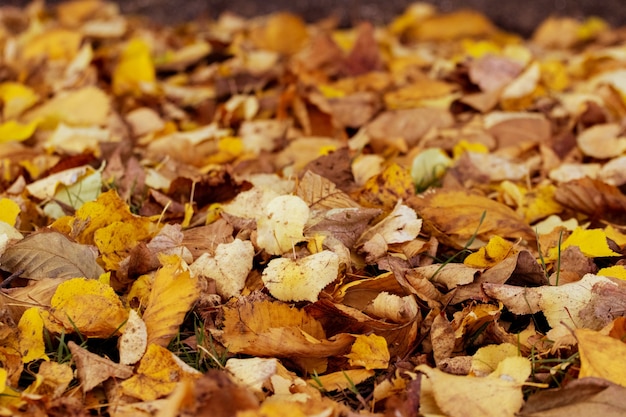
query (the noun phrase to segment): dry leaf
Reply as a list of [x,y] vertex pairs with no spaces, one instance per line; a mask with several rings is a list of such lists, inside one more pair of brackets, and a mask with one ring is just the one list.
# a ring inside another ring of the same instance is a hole
[[78,377],[81,383],[81,388],[83,393],[87,393],[100,384],[110,378],[123,379],[127,379],[133,375],[132,369],[127,366],[117,364],[106,358],[101,357],[81,347],[71,340],[68,344],[73,360],[76,364]]
[[337,279],[339,271],[339,258],[333,251],[325,250],[294,261],[287,258],[280,258],[272,259],[263,271],[262,278],[264,285],[275,298],[282,301],[317,301],[320,293],[325,287]]
[[579,378],[591,377],[595,377],[604,379],[622,386],[626,386],[626,371],[620,358],[626,353],[626,345],[620,340],[599,333],[599,332],[583,328],[579,328],[573,331],[578,344],[581,363],[580,367]]
[[358,335],[356,338],[349,354],[345,355],[349,360],[350,366],[361,366],[368,370],[379,369],[386,369],[389,364],[390,356],[385,338],[372,334],[370,335]]
[[73,242],[60,233],[54,232],[35,233],[8,248],[0,258],[0,263],[3,269],[13,273],[18,272],[22,276],[32,279],[55,278],[71,278],[77,277],[98,278],[104,271],[96,262],[96,255],[93,250],[86,246]]
[[132,365],[138,362],[146,351],[148,337],[147,328],[145,323],[135,310],[131,309],[129,312],[129,316],[125,324],[122,334],[118,340],[120,364],[125,365]]

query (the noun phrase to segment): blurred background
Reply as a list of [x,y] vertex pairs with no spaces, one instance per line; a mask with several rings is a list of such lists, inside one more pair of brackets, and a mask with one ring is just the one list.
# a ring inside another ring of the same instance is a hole
[[[408,0],[226,0],[189,0],[185,1],[163,0],[116,0],[124,13],[146,15],[162,24],[174,24],[203,16],[216,17],[223,11],[230,10],[247,17],[269,13],[280,10],[289,10],[299,14],[309,21],[314,21],[332,15],[339,17],[343,25],[351,25],[361,20],[368,20],[380,24],[387,22],[394,16],[398,15],[412,2]],[[579,18],[595,15],[603,18],[614,26],[626,26],[626,3],[622,0],[425,0],[436,5],[440,11],[450,11],[462,8],[472,8],[483,12],[500,27],[528,36],[543,19],[551,15],[568,16]],[[26,5],[29,1],[19,0],[0,0],[0,5]],[[48,0],[47,4],[52,5],[60,1]]]

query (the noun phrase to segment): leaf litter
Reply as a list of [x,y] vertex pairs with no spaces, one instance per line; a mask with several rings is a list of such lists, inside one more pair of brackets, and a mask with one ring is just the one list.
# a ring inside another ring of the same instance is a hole
[[468,10],[444,13],[425,3],[412,4],[385,27],[364,22],[353,28],[339,28],[332,19],[311,23],[286,11],[247,19],[230,12],[173,27],[158,26],[141,17],[122,15],[114,3],[88,0],[65,2],[49,8],[39,1],[24,8],[0,7],[0,42],[3,52],[0,75],[0,392],[0,415],[219,416],[322,416],[377,415],[513,416],[623,415],[623,365],[626,304],[624,157],[626,102],[624,31],[596,18],[547,17],[528,40],[501,30],[480,13]]

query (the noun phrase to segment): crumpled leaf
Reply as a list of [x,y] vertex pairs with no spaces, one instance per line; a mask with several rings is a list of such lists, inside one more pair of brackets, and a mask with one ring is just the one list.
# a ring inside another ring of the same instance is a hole
[[202,254],[189,268],[195,276],[201,276],[215,280],[217,293],[225,299],[241,295],[241,292],[245,285],[246,279],[253,267],[254,249],[251,241],[243,241],[239,239],[235,239],[232,243],[222,243],[217,246],[214,257],[207,253]]
[[243,298],[226,305],[224,309],[224,329],[220,332],[212,332],[217,339],[232,352],[260,356],[283,357],[302,357],[321,358],[344,353],[354,341],[354,337],[346,334],[339,334],[327,340],[321,323],[303,310],[292,307],[286,304],[268,301],[254,301]]
[[78,345],[72,341],[68,341],[68,347],[72,355],[72,359],[76,365],[76,369],[77,375],[81,383],[81,388],[83,393],[87,393],[100,384],[110,378],[122,379],[126,379],[132,376],[133,372],[131,367],[117,364],[109,359],[99,356]]
[[317,301],[320,293],[326,286],[337,279],[339,271],[339,258],[333,251],[325,250],[294,261],[288,258],[280,258],[272,259],[263,271],[262,278],[264,285],[275,298],[282,301]]
[[489,376],[480,378],[447,374],[437,369],[433,369],[425,365],[419,365],[416,370],[422,372],[428,377],[427,381],[422,381],[420,412],[424,414],[435,413],[442,414],[452,417],[468,417],[491,416],[496,417],[515,416],[523,404],[522,384],[530,374],[531,370],[530,362],[526,358],[518,357],[509,357],[500,362],[497,369]]
[[626,389],[603,379],[590,377],[586,377],[569,382],[566,386],[559,388],[539,391],[528,398],[519,415],[525,417],[584,417],[592,415],[601,415],[605,417],[621,417],[626,411]]
[[350,366],[361,366],[368,370],[379,369],[385,369],[389,366],[390,355],[387,346],[387,342],[385,338],[373,334],[368,335],[358,335],[356,338],[349,354],[345,355],[349,360]]
[[145,323],[135,310],[131,309],[122,333],[118,341],[119,353],[120,358],[119,362],[123,365],[132,365],[139,361],[145,352],[147,347],[147,328]]
[[108,338],[117,333],[128,317],[128,312],[111,286],[98,280],[83,278],[73,278],[62,283],[58,286],[51,300],[52,310],[43,316],[46,321],[46,327],[50,327],[48,323],[59,326],[70,334],[76,331],[88,337]]
[[593,330],[599,330],[614,319],[609,306],[614,309],[621,303],[621,292],[616,283],[607,278],[587,273],[581,280],[558,286],[545,286],[533,288],[526,288],[500,284],[483,283],[483,289],[487,295],[503,303],[513,314],[533,314],[540,311],[544,314],[552,329],[547,335],[553,339],[569,334],[569,328],[587,328]]
[[29,394],[47,396],[53,398],[58,398],[62,396],[73,379],[73,371],[69,364],[63,364],[52,361],[41,362],[38,372],[35,377],[35,381],[29,386],[25,392]]
[[73,278],[77,277],[98,278],[104,271],[96,262],[96,255],[93,250],[86,246],[71,241],[63,234],[56,232],[44,232],[33,234],[6,249],[0,258],[0,264],[2,269],[12,272],[21,271],[20,275],[34,280],[46,278]]
[[199,284],[197,279],[191,276],[188,266],[178,256],[173,255],[160,257],[163,266],[155,274],[154,280],[144,313],[142,317],[146,325],[149,345],[154,344],[166,347],[174,336],[178,333],[180,325],[183,321],[186,314],[199,297]]

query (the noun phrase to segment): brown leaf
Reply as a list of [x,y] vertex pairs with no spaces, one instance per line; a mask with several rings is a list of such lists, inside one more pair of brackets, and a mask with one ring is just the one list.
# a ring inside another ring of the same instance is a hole
[[434,128],[443,128],[451,126],[453,122],[452,117],[449,112],[444,110],[424,107],[425,108],[418,108],[389,111],[382,113],[367,125],[366,129],[371,138],[382,143],[393,143],[394,140],[401,139],[405,142],[408,147],[412,147],[416,145],[421,138],[430,130]]
[[298,196],[308,204],[311,210],[326,210],[342,208],[361,208],[361,206],[357,203],[348,195],[337,187],[331,180],[317,173],[310,171],[306,171],[299,183],[296,189],[296,195]]
[[77,373],[80,380],[83,393],[87,393],[101,383],[110,378],[116,378],[125,379],[130,377],[133,373],[132,368],[124,365],[117,364],[110,360],[99,356],[81,347],[72,341],[69,341],[68,346],[72,354],[73,361],[76,363]]
[[487,241],[491,236],[496,235],[506,238],[522,238],[530,242],[535,241],[535,234],[517,213],[503,204],[482,196],[462,190],[446,190],[442,189],[411,198],[406,203],[414,208],[423,219],[425,228],[430,230],[440,240],[460,249],[464,247],[467,242],[475,233],[479,240]]
[[622,225],[626,224],[626,196],[616,187],[605,183],[601,181],[585,177],[562,184],[556,190],[554,198],[560,204],[575,211],[583,213],[596,219],[602,218]]
[[508,283],[512,285],[527,286],[536,286],[548,284],[545,273],[533,255],[528,250],[522,250],[508,257],[483,273],[476,281],[478,283]]
[[105,271],[96,263],[96,254],[94,250],[87,246],[70,241],[65,235],[57,232],[44,232],[33,234],[8,248],[0,258],[2,269],[34,280],[46,278],[72,278],[76,277],[97,278]]
[[374,26],[369,22],[362,22],[357,29],[357,39],[350,53],[344,62],[344,70],[349,76],[354,76],[377,70],[382,68],[382,61],[376,40],[374,36]]
[[569,383],[562,388],[540,391],[530,396],[518,414],[523,417],[584,417],[591,416],[616,417],[623,416],[626,412],[626,388],[600,378],[586,377]]

